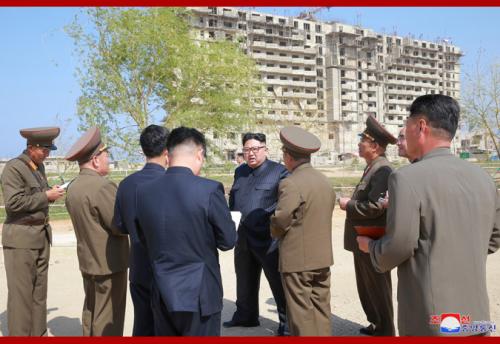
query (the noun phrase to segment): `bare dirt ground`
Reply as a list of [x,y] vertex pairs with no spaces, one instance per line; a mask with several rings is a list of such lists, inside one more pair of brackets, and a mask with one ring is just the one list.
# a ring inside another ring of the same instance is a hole
[[[74,237],[70,220],[52,222],[54,234],[54,246],[52,247],[49,274],[48,311],[48,327],[50,336],[81,336],[81,312],[84,298],[82,281],[78,266]],[[357,336],[359,328],[368,325],[357,296],[352,255],[343,249],[343,232],[344,212],[335,209],[333,219],[333,242],[335,263],[332,267],[331,288],[332,323],[332,336]],[[278,327],[276,308],[266,279],[262,276],[261,281],[260,298],[261,326],[254,328],[242,328],[222,329],[222,336],[272,336]],[[233,259],[233,251],[219,253],[224,289],[224,307],[222,317],[222,321],[229,320],[235,309],[236,287]],[[500,252],[488,257],[487,275],[491,314],[491,320],[500,326]],[[0,258],[0,334],[7,335],[7,319],[6,314],[7,288],[2,254]],[[129,296],[127,305],[124,335],[130,336],[132,332],[133,318],[133,307]],[[393,278],[393,292],[395,309],[397,309],[396,292],[397,278],[395,269],[392,274]]]

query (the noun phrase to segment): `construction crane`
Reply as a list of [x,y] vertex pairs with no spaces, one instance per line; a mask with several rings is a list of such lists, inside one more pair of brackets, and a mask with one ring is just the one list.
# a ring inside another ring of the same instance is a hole
[[319,12],[325,9],[328,9],[328,11],[330,7],[313,7],[308,10],[300,12],[297,17],[299,19],[311,20],[315,20],[315,19],[314,15]]

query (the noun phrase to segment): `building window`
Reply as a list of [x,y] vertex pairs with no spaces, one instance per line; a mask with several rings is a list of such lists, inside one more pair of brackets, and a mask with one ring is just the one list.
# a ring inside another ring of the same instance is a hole
[[316,43],[321,44],[322,44],[322,37],[320,36],[316,36],[315,39]]
[[310,24],[306,23],[304,23],[303,27],[304,25],[304,30],[309,32],[310,30]]

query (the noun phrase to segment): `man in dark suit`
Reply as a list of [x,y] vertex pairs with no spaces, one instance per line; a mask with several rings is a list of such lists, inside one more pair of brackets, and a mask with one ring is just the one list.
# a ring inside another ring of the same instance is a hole
[[206,151],[205,137],[196,129],[181,127],[173,130],[169,136],[167,144],[169,159],[169,167],[164,176],[142,185],[137,191],[137,218],[139,225],[139,236],[144,239],[152,268],[154,280],[152,295],[156,335],[220,336],[220,327],[223,291],[217,249],[228,250],[234,247],[237,237],[234,224],[224,197],[224,191],[221,183],[198,176],[204,162]]
[[146,250],[139,239],[135,222],[136,214],[136,205],[135,201],[136,191],[139,185],[164,175],[168,160],[167,147],[168,129],[157,125],[150,125],[142,131],[140,138],[141,147],[146,159],[146,164],[143,169],[125,178],[119,185],[115,204],[114,223],[124,234],[129,234],[131,243],[130,258],[130,271],[129,276],[131,297],[134,305],[134,317],[133,336],[154,336],[154,320],[151,305],[151,287],[153,278]]
[[242,326],[247,327],[259,326],[259,309],[258,302],[261,271],[263,270],[271,288],[277,307],[279,320],[278,335],[288,335],[288,329],[286,315],[286,301],[278,268],[279,256],[278,250],[269,250],[272,240],[270,233],[270,216],[274,213],[278,199],[278,186],[281,180],[289,175],[286,168],[282,165],[267,159],[266,138],[264,134],[256,133],[248,133],[243,136],[242,142],[246,163],[236,169],[234,179],[229,198],[229,203],[231,211],[239,211],[242,215],[238,230],[238,242],[236,246],[234,258],[237,281],[237,308],[231,320],[224,323],[224,327]]

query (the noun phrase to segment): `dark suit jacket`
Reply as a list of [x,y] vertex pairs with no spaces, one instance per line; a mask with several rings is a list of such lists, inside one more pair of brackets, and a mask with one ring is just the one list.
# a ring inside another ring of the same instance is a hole
[[149,288],[152,281],[152,273],[151,269],[145,248],[141,243],[138,236],[135,219],[136,219],[136,190],[140,184],[160,177],[165,174],[165,169],[160,165],[153,163],[147,163],[142,170],[135,173],[125,178],[119,185],[116,198],[114,216],[114,224],[125,234],[129,234],[131,243],[130,258],[130,270],[129,279],[132,283],[142,285]]
[[221,183],[193,175],[190,169],[183,167],[170,167],[162,177],[142,185],[137,191],[137,216],[140,230],[144,236],[152,266],[154,278],[168,312],[199,312],[204,316],[221,312],[223,292],[217,248],[223,250],[228,250],[234,247],[237,237],[234,224],[224,197],[224,191]]
[[255,169],[250,168],[247,164],[243,164],[235,170],[234,181],[229,197],[229,206],[232,211],[240,211],[242,214],[239,232],[244,231],[247,238],[249,246],[253,248],[267,250],[272,241],[270,233],[270,217],[275,211],[278,199],[278,187],[281,180],[290,175],[284,166],[273,161],[267,160],[264,163]]

